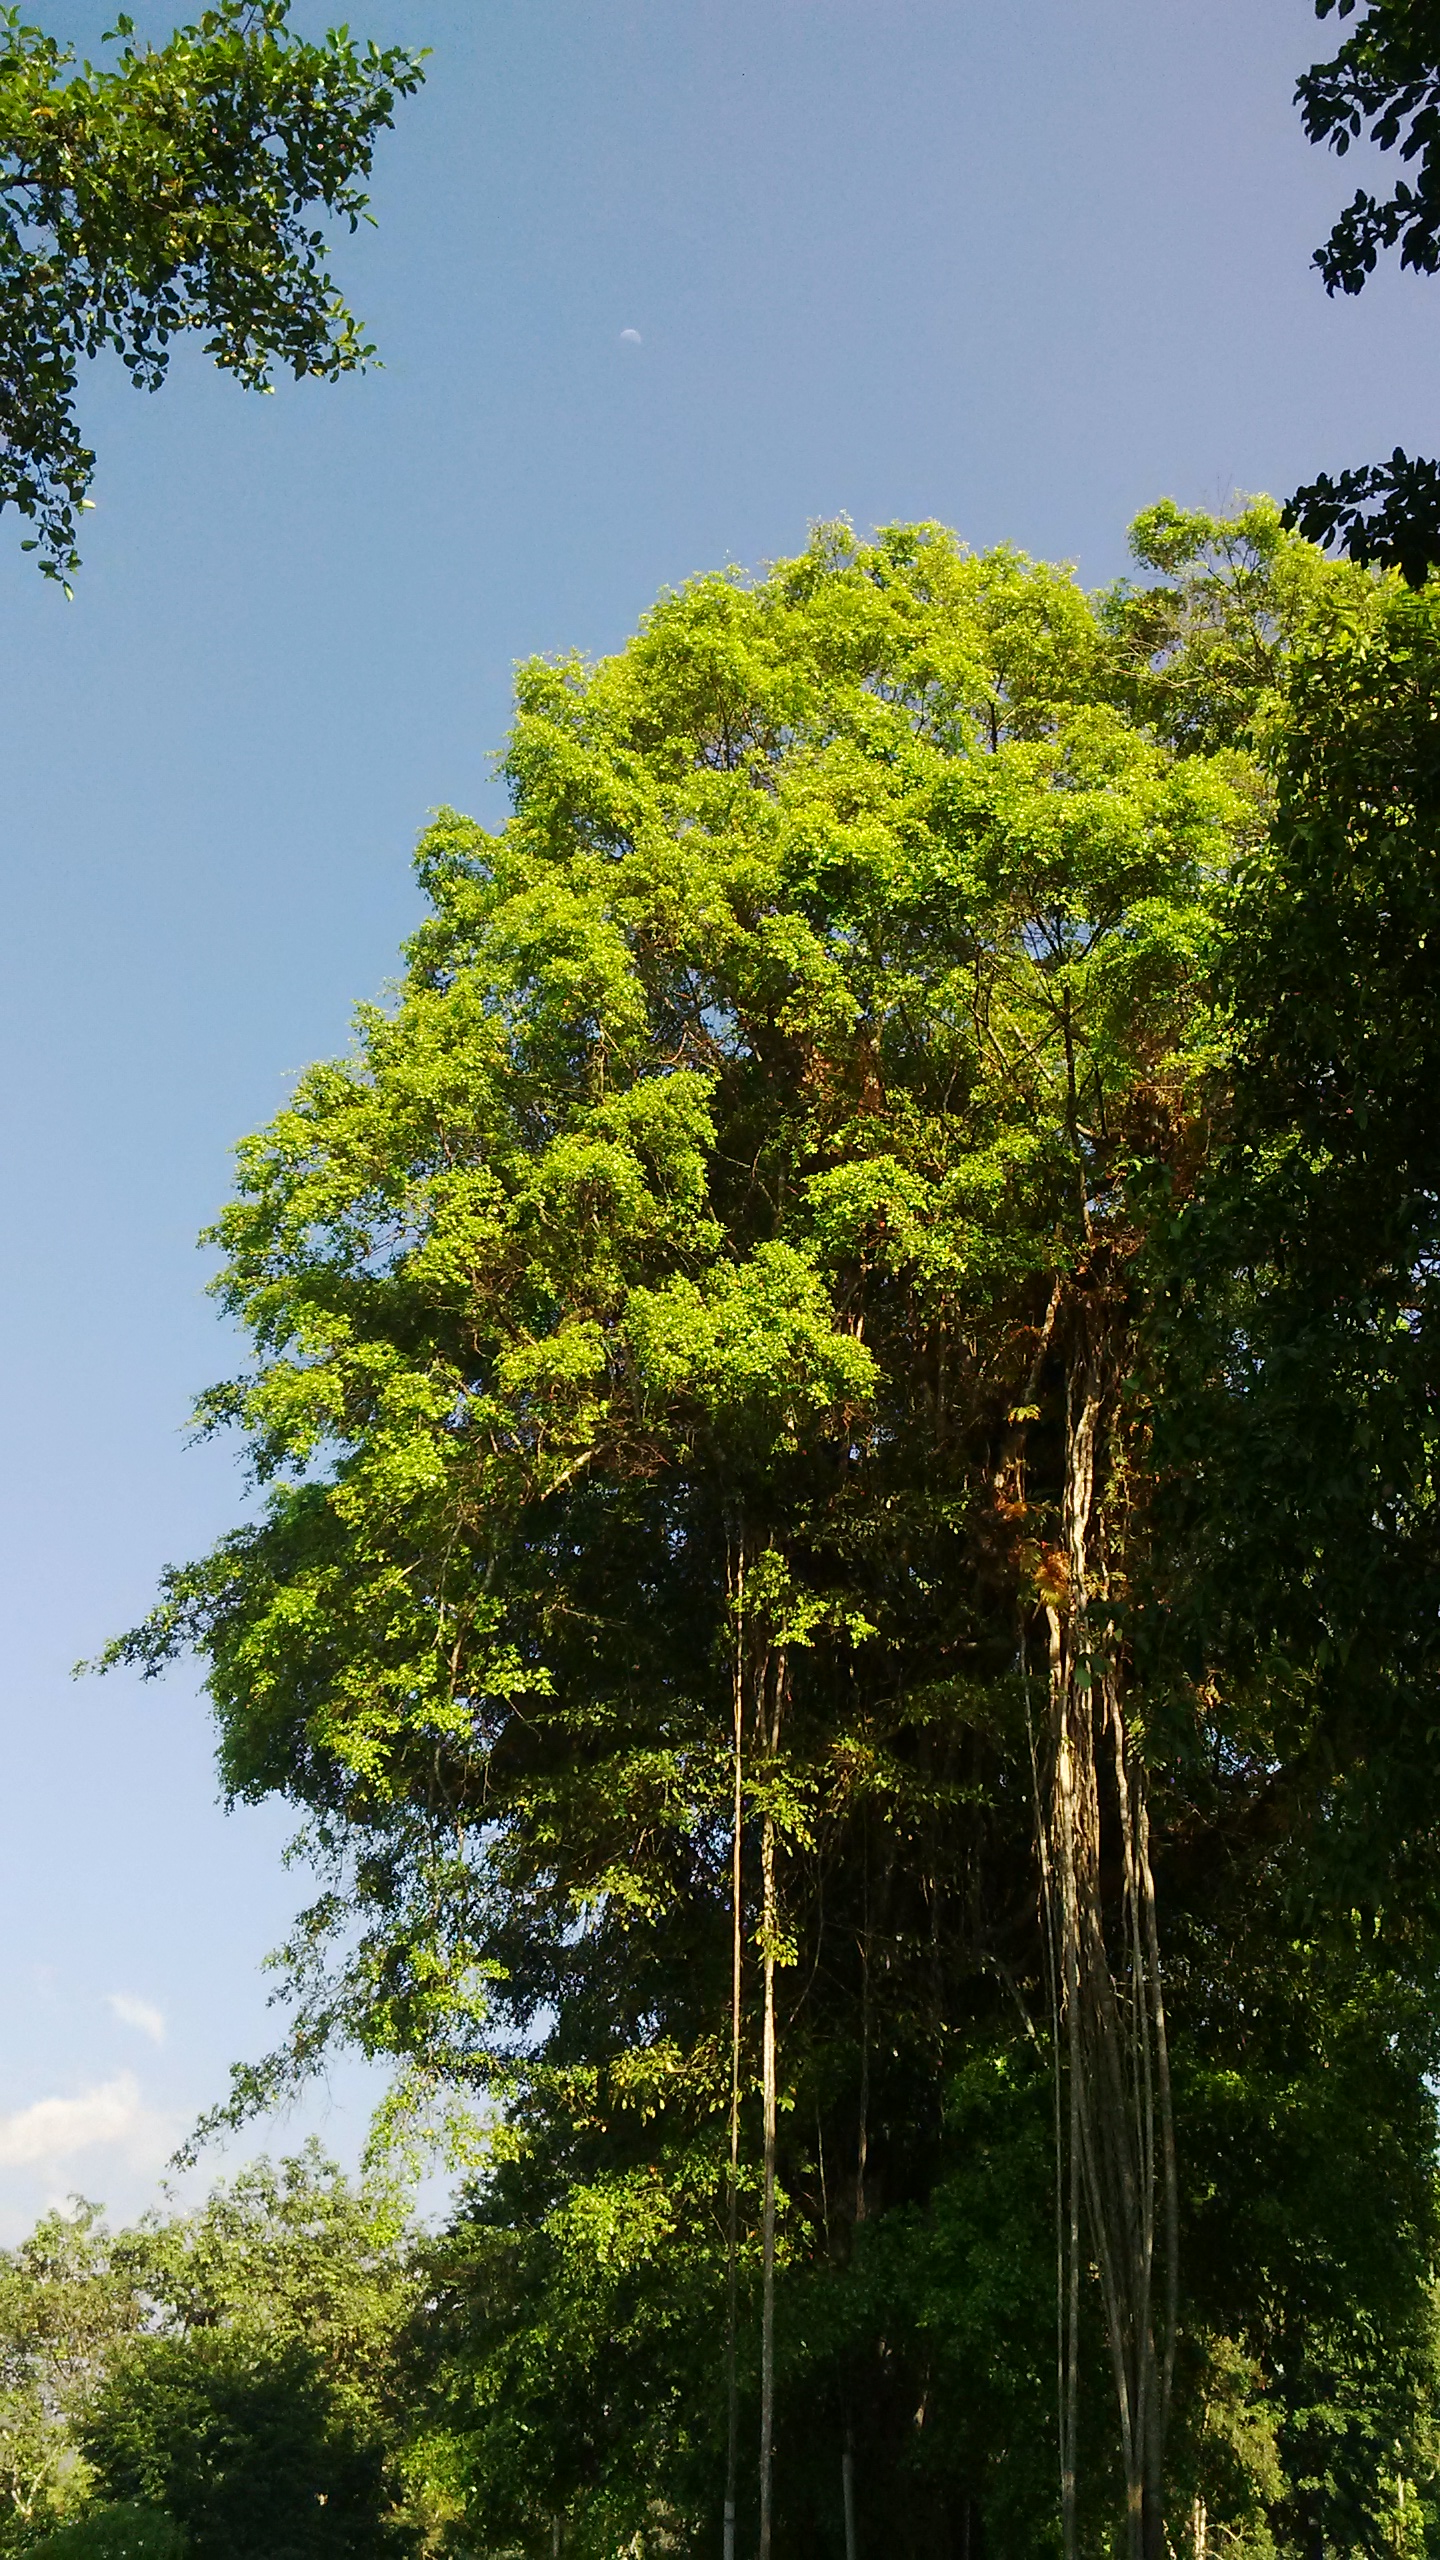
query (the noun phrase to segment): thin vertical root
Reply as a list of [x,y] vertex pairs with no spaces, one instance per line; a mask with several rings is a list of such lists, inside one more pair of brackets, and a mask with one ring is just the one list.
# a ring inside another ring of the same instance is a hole
[[732,1926],[732,1960],[726,2264],[726,2354],[727,2456],[723,2532],[723,2560],[735,2560],[736,2514],[739,2456],[737,2341],[738,2299],[738,2198],[743,1965],[743,1851],[744,1627],[745,1559],[742,1543],[732,1559],[729,1576],[733,1621],[732,1670],[732,1720],[733,1788],[731,1880]]

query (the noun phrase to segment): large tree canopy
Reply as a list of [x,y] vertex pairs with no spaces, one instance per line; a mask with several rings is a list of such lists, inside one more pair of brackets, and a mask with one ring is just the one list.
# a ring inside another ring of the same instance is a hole
[[[739,1924],[736,2394],[743,2413],[775,2407],[775,2512],[793,2547],[837,2547],[841,2469],[870,2520],[906,2519],[907,2548],[1015,2551],[1102,2538],[1117,2501],[1134,2553],[1163,2548],[1163,2500],[1253,2551],[1362,2550],[1426,2472],[1435,1932],[1426,1898],[1386,1888],[1432,1852],[1438,1810],[1417,1742],[1433,1711],[1433,1646],[1367,1684],[1354,1668],[1367,1574],[1392,1525],[1342,1468],[1347,1601],[1316,1538],[1344,1535],[1285,1480],[1283,1369],[1240,1394],[1260,1326],[1293,1318],[1273,1283],[1288,1210],[1254,1168],[1323,1161],[1284,1135],[1310,1107],[1324,968],[1302,969],[1319,811],[1333,932],[1383,949],[1392,866],[1363,778],[1365,706],[1427,701],[1430,606],[1325,561],[1263,504],[1224,524],[1162,506],[1135,529],[1149,584],[1088,599],[1069,575],[928,525],[860,542],[843,525],[757,582],[707,577],[663,600],[616,658],[524,669],[508,767],[515,815],[498,836],[443,817],[419,851],[427,912],[395,1003],[362,1015],[352,1057],[312,1072],[243,1152],[219,1237],[224,1301],[250,1333],[257,1362],[214,1392],[205,1425],[245,1433],[262,1501],[115,1652],[153,1669],[193,1643],[207,1657],[227,1786],[281,1794],[329,1872],[291,1950],[293,2039],[240,2106],[308,2068],[336,2034],[506,2104],[490,2167],[437,2270],[431,2349],[474,2526],[497,2552],[569,2518],[592,2549],[667,2517],[711,2532],[725,2485],[726,2160],[734,1925]],[[1350,1151],[1355,1253],[1397,1234],[1408,1171]],[[1345,1333],[1385,1369],[1413,1299],[1365,1294]],[[1430,1054],[1419,992],[1385,1010],[1408,1092]],[[1365,1425],[1354,1366],[1334,1355],[1330,1430]],[[1428,1481],[1412,1452],[1404,1508],[1417,1556],[1432,1534]],[[1396,836],[1415,845],[1421,802],[1393,802]]]
[[200,330],[211,357],[250,388],[265,388],[275,365],[334,379],[371,354],[333,281],[319,211],[357,227],[376,137],[421,78],[421,58],[405,48],[355,44],[343,28],[312,44],[287,26],[289,0],[222,0],[159,47],[136,44],[130,20],[118,19],[116,61],[97,71],[6,7],[0,11],[0,507],[13,504],[36,528],[27,543],[49,575],[63,578],[77,565],[76,532],[95,466],[73,413],[80,359],[113,348],[138,387],[158,387],[177,334]]

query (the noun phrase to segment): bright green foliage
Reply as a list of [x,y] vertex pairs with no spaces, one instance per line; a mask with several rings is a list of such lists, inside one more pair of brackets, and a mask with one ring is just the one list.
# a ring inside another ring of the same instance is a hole
[[591,2176],[583,2177],[565,2126],[532,2127],[528,2138],[507,2133],[481,2195],[430,2254],[429,2288],[437,2309],[414,2353],[416,2386],[461,2508],[489,2548],[543,2546],[556,2514],[580,2518],[581,2548],[621,2548],[643,2521],[683,2524],[709,2487],[714,2454],[715,2312],[723,2291],[723,2210],[712,2160],[698,2163],[672,2143],[656,2158],[602,2163],[597,2145]]
[[109,2358],[102,2386],[87,2398],[76,2432],[101,2494],[162,2508],[182,2525],[197,2560],[287,2560],[289,2554],[370,2553],[403,2544],[402,2419],[397,2390],[399,2340],[415,2303],[404,2209],[391,2191],[353,2188],[312,2148],[296,2160],[253,2165],[213,2193],[199,2213],[143,2229],[128,2241],[161,2327]]
[[[1218,519],[1165,500],[1144,511],[1131,528],[1131,551],[1162,580],[1137,589],[1126,581],[1102,600],[1102,614],[1130,672],[1124,699],[1133,717],[1181,752],[1239,745],[1260,749],[1280,719],[1290,657],[1297,645],[1350,616],[1367,623],[1374,606],[1372,582],[1358,573],[1338,571],[1311,546],[1288,535],[1277,505],[1256,498],[1231,519]],[[1254,767],[1236,772],[1237,787],[1254,792],[1262,777]]]
[[377,134],[391,123],[395,101],[420,85],[420,57],[401,47],[356,46],[343,28],[312,44],[291,32],[285,0],[221,0],[159,48],[135,44],[130,20],[119,18],[114,66],[75,69],[73,55],[7,7],[0,10],[0,507],[11,503],[33,521],[41,568],[62,578],[77,565],[75,533],[95,464],[74,423],[79,360],[113,347],[138,387],[157,388],[178,334],[203,330],[207,354],[249,388],[266,388],[274,365],[334,379],[371,355],[329,274],[324,234],[312,227],[320,210],[357,227]]
[[167,2322],[185,2335],[223,2328],[248,2330],[282,2349],[301,2343],[323,2361],[328,2383],[348,2404],[374,2419],[390,2395],[396,2338],[412,2307],[404,2201],[384,2186],[353,2188],[312,2146],[278,2166],[262,2159],[213,2192],[199,2212],[157,2224],[128,2245],[141,2256],[148,2295],[165,2306]]
[[[486,2550],[541,2549],[558,2515],[577,2554],[719,2532],[732,1691],[745,1693],[742,2398],[752,2418],[758,1829],[768,1813],[780,1841],[781,2244],[777,2495],[788,2547],[840,2551],[840,2449],[850,2440],[867,2536],[928,2554],[982,2520],[992,2554],[1048,2549],[1055,2509],[1049,2096],[1029,1744],[1047,1612],[1063,1610],[1064,1366],[1052,1328],[1101,1321],[1135,1361],[1110,1460],[1130,1528],[1107,1599],[1151,1796],[1182,2115],[1188,2294],[1176,2471],[1241,2549],[1360,2549],[1396,2479],[1423,2469],[1432,2043],[1416,1996],[1433,1956],[1297,1917],[1304,1772],[1251,1743],[1256,1708],[1171,1528],[1174,1460],[1154,1461],[1152,1403],[1170,1348],[1153,1323],[1161,1249],[1227,1123],[1231,1022],[1218,1002],[1236,880],[1259,876],[1294,651],[1332,630],[1371,646],[1389,595],[1301,546],[1263,504],[1228,526],[1160,507],[1137,528],[1137,553],[1166,583],[1090,601],[1067,574],[914,526],[862,543],[835,526],[755,585],[709,577],[662,601],[617,658],[525,668],[508,762],[515,816],[498,837],[446,816],[418,857],[428,904],[394,1008],[363,1013],[352,1058],[314,1071],[242,1158],[220,1289],[258,1358],[202,1415],[245,1432],[264,1505],[113,1651],[155,1669],[190,1642],[207,1657],[228,1786],[296,1803],[327,1886],[288,1950],[297,2005],[290,2048],[237,2085],[238,2109],[289,2081],[337,2035],[508,2103],[489,2167],[435,2263],[442,2319],[416,2346],[446,2477]],[[1340,2082],[1376,2094],[1371,2155],[1311,2172]],[[1113,2499],[1098,2318],[1083,2530],[1100,2549]],[[1344,2235],[1362,2203],[1395,2238],[1358,2272]],[[1284,2207],[1278,2234],[1248,2207],[1271,2182]]]

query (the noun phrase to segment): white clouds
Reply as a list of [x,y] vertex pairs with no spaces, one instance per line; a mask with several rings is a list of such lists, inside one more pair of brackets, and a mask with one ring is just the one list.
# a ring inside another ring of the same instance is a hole
[[125,2071],[112,2080],[92,2087],[74,2098],[47,2098],[0,2118],[0,2168],[52,2167],[84,2151],[106,2148],[151,2155],[169,2139],[162,2119],[145,2107],[135,2075]]
[[108,2006],[120,2022],[141,2032],[158,2045],[164,2043],[165,2033],[164,2014],[155,2006],[134,1995],[122,1992],[112,1992],[108,1997]]
[[642,344],[641,332],[632,327],[625,327],[620,333],[620,343],[628,345],[638,346]]

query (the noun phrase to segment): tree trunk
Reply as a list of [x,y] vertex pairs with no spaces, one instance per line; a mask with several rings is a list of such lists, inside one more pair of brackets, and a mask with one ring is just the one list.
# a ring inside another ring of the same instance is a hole
[[[1059,2375],[1063,2538],[1067,2560],[1077,2549],[1076,2496],[1082,2240],[1087,2234],[1098,2277],[1120,2424],[1128,2560],[1164,2560],[1164,2447],[1173,2369],[1177,2265],[1174,2135],[1144,1772],[1127,1733],[1107,1594],[1109,1562],[1100,1434],[1113,1423],[1119,1365],[1100,1310],[1078,1308],[1066,1387],[1064,1556],[1045,1606],[1050,1640],[1048,1766],[1041,1776],[1040,1863],[1050,1947],[1052,2023],[1068,2101],[1057,2113],[1060,2312]],[[1114,1797],[1123,1888],[1113,1954],[1107,1939],[1101,1875],[1102,1805]]]
[[[1064,2026],[1071,2013],[1068,1967],[1064,1981],[1057,1884],[1051,1854],[1057,1812],[1053,1792],[1047,1801],[1033,1719],[1029,1709],[1027,1681],[1027,1724],[1035,1813],[1053,2077],[1054,2216],[1056,2263],[1057,2418],[1063,2560],[1078,2560],[1077,2453],[1079,2348],[1080,2198],[1077,2117],[1078,2097],[1073,2073],[1065,2071]],[[1060,1661],[1061,1639],[1058,1615],[1047,1610],[1050,1644],[1050,1680],[1052,1699]],[[1022,1678],[1026,1667],[1026,1641],[1022,1625],[1020,1652]],[[1065,2109],[1069,2089],[1068,2140]]]
[[855,2511],[853,2428],[848,2421],[841,2465],[845,2560],[858,2560],[858,2546]]

